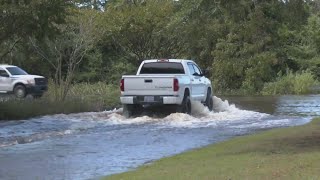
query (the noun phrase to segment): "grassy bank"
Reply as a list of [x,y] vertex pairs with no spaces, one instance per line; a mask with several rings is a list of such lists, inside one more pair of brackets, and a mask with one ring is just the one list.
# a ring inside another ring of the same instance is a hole
[[85,83],[76,84],[72,86],[66,100],[62,101],[55,100],[56,98],[54,97],[55,87],[51,84],[50,84],[48,93],[47,91],[42,98],[32,100],[27,98],[22,100],[12,99],[8,101],[0,102],[0,120],[14,120],[25,119],[45,115],[64,113],[65,114],[81,112],[95,111],[99,111],[114,108],[119,106],[119,90],[117,86],[109,85],[101,82],[93,84]]
[[278,179],[319,179],[320,175],[320,117],[308,124],[303,126],[272,130],[254,135],[239,137],[231,140],[181,154],[171,157],[162,159],[149,165],[145,165],[133,171],[107,177],[106,179],[153,179],[157,179],[161,180],[166,179],[179,179],[183,180],[188,179]]
[[309,71],[293,72],[288,70],[288,72],[283,75],[279,72],[277,77],[274,81],[268,82],[264,82],[261,87],[257,88],[247,85],[242,87],[238,89],[218,89],[214,94],[225,96],[236,96],[259,95],[264,95],[268,96],[273,95],[291,95],[314,94],[320,94],[320,83],[313,74]]

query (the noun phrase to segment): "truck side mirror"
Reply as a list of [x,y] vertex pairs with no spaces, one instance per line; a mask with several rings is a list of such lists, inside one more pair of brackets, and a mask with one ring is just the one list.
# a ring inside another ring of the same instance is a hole
[[207,76],[208,74],[208,70],[205,69],[203,70],[201,75],[203,76]]
[[212,68],[208,67],[205,69],[203,69],[203,73],[201,73],[205,76],[209,76],[211,73]]

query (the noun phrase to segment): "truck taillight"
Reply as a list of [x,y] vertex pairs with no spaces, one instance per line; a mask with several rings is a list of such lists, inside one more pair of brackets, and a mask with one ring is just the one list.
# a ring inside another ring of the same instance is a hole
[[121,79],[120,84],[120,90],[123,91],[124,91],[124,79]]
[[175,78],[173,82],[173,90],[175,91],[179,91],[179,83],[178,79]]

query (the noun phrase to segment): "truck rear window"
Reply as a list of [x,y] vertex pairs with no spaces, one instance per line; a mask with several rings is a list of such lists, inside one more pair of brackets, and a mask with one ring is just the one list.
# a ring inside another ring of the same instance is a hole
[[140,74],[185,74],[184,69],[181,63],[169,62],[153,62],[151,63],[145,63],[141,69],[140,72]]

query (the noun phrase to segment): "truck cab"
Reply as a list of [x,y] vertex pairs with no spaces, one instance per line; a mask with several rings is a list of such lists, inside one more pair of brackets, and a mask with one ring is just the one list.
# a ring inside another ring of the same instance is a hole
[[23,98],[27,96],[29,94],[33,96],[34,97],[41,97],[45,91],[47,91],[48,87],[48,83],[47,79],[42,76],[36,75],[31,75],[26,72],[22,69],[17,66],[11,65],[6,65],[0,64],[0,93],[3,94],[12,94],[12,93],[18,98]]

